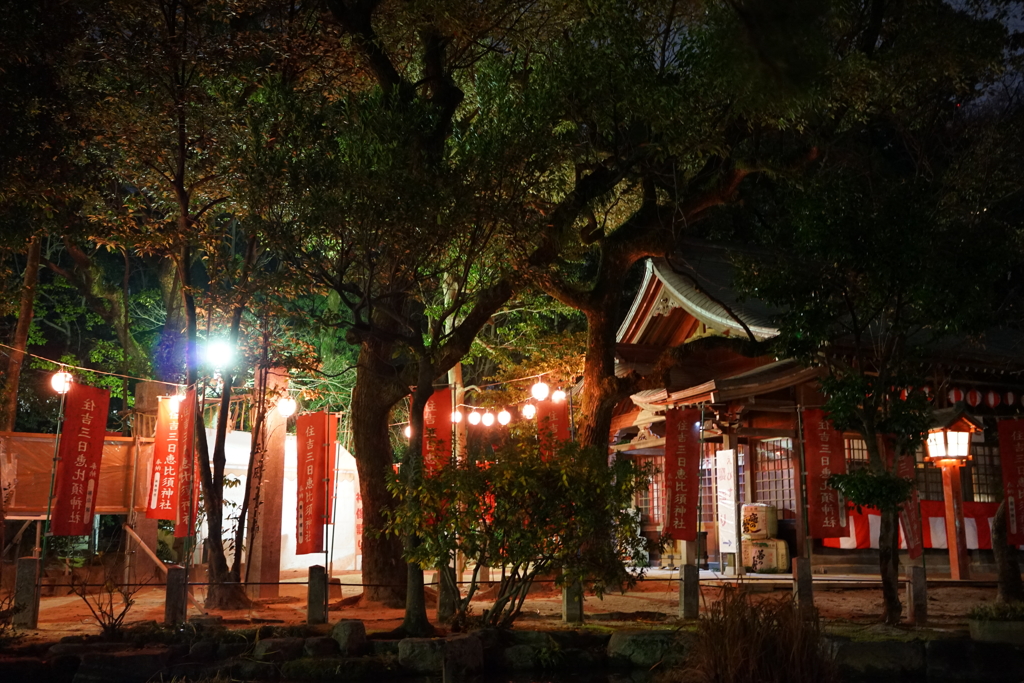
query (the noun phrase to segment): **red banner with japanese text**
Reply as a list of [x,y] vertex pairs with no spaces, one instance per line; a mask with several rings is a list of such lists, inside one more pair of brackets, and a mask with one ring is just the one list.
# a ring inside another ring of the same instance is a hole
[[[900,507],[899,518],[910,559],[915,559],[921,556],[923,552],[923,541],[922,520],[919,496],[916,485],[911,493],[910,499],[904,502]],[[916,468],[914,455],[904,454],[897,461],[897,476],[916,482]],[[886,458],[891,461],[891,454]]]
[[569,414],[567,401],[546,400],[537,402],[537,412],[536,416],[541,456],[546,458],[551,457],[556,453],[560,445],[570,439]]
[[333,517],[337,493],[336,489],[337,457],[337,436],[340,419],[340,414],[328,414],[327,437],[327,455],[328,487],[329,497],[327,511],[327,523],[331,524],[335,523]]
[[197,393],[194,387],[187,390],[184,398],[178,406],[179,442],[180,461],[178,491],[178,507],[174,534],[176,538],[190,537],[195,534],[200,483],[198,453],[195,447],[195,419],[197,404]]
[[823,409],[805,409],[803,415],[805,462],[807,474],[807,493],[808,527],[810,538],[846,537],[849,533],[845,503],[839,491],[828,485],[830,475],[847,473],[843,437],[842,433],[835,429]]
[[423,422],[424,426],[422,440],[423,474],[428,477],[434,475],[451,462],[452,448],[452,394],[450,388],[437,389],[427,401],[424,409]]
[[147,504],[146,517],[150,519],[176,520],[179,510],[180,471],[190,465],[181,449],[179,414],[180,402],[178,396],[160,396],[158,400],[156,429],[155,434],[149,496]]
[[325,412],[301,414],[297,419],[297,451],[298,459],[297,478],[296,555],[323,552],[328,480],[327,473],[327,438],[328,416]]
[[701,455],[700,431],[701,411],[697,409],[667,409],[665,413],[666,434],[664,471],[666,511],[663,532],[671,535],[673,540],[692,541],[697,540],[697,506],[699,498],[699,474]]
[[999,441],[1007,519],[1007,542],[1011,545],[1024,545],[1024,420],[1000,420],[998,424]]
[[64,420],[61,428],[53,506],[51,511],[50,530],[54,536],[81,536],[91,534],[109,405],[110,391],[73,382],[66,395]]

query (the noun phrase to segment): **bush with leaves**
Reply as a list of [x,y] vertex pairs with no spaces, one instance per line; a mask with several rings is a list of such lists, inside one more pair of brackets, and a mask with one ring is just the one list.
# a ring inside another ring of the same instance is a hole
[[465,626],[482,567],[492,567],[500,573],[494,603],[482,613],[482,622],[488,626],[509,627],[519,615],[530,586],[539,576],[553,574],[558,586],[578,582],[599,595],[610,589],[622,589],[635,583],[644,571],[630,571],[631,560],[648,552],[648,541],[638,533],[637,512],[630,510],[635,493],[645,485],[650,472],[621,459],[610,463],[603,450],[566,443],[551,457],[542,456],[535,439],[511,439],[485,460],[475,456],[424,477],[421,485],[411,492],[396,478],[392,491],[401,503],[389,513],[389,532],[419,535],[420,541],[407,558],[426,568],[451,565],[457,553],[462,553],[473,573],[465,594],[458,597],[454,626]]
[[818,614],[813,608],[798,608],[792,598],[772,599],[755,602],[743,590],[727,589],[720,600],[701,616],[695,642],[689,647],[685,660],[662,675],[658,683],[838,683],[839,678],[834,656],[824,640]]

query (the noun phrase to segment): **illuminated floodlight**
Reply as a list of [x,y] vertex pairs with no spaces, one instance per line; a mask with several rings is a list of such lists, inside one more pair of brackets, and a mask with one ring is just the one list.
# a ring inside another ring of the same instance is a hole
[[279,413],[282,417],[287,418],[295,414],[297,407],[297,403],[295,399],[289,396],[279,399],[276,406]]
[[451,421],[456,424],[461,422],[463,418],[463,414],[457,410],[452,412],[451,417]]
[[483,425],[488,427],[493,425],[495,421],[495,416],[491,412],[487,412],[482,416],[481,421]]
[[536,407],[532,404],[527,403],[523,406],[521,411],[524,418],[531,419],[535,417],[536,413]]
[[503,409],[497,415],[497,421],[502,425],[507,425],[511,420],[511,414],[507,410]]
[[562,402],[566,400],[566,393],[560,389],[553,392],[551,398],[553,402],[557,403]]
[[67,393],[70,389],[73,382],[73,378],[71,374],[65,371],[61,371],[54,374],[51,379],[51,386],[55,392],[62,395]]
[[534,399],[541,401],[547,398],[549,394],[549,388],[547,384],[541,381],[539,381],[531,387],[531,393]]
[[478,425],[481,421],[481,414],[475,410],[469,413],[467,418],[468,422],[472,425]]
[[205,358],[208,365],[213,368],[224,368],[229,366],[234,358],[234,350],[230,344],[224,339],[209,340],[205,348]]

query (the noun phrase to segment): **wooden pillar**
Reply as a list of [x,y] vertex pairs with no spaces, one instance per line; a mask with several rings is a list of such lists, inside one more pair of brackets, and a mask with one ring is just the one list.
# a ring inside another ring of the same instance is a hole
[[699,615],[699,600],[700,596],[699,581],[699,571],[697,566],[688,563],[681,566],[680,574],[680,616],[685,619],[696,619]]
[[909,617],[911,622],[918,626],[927,624],[927,588],[925,568],[920,565],[912,565],[907,567],[907,600],[909,608]]
[[[252,540],[247,556],[248,565],[246,579],[253,584],[248,589],[248,594],[254,598],[271,598],[279,596],[279,586],[281,561],[282,505],[284,482],[285,442],[287,421],[274,406],[266,412],[266,429],[265,450],[259,481],[252,482],[252,491],[259,490],[259,504],[252,511],[250,517],[254,532],[251,536]],[[288,385],[288,371],[282,368],[270,368],[267,377],[267,390],[271,403],[276,403],[277,396],[284,396]]]
[[164,625],[173,626],[184,623],[187,617],[188,590],[186,570],[184,566],[177,565],[167,567],[167,572],[165,602],[165,610]]
[[942,474],[945,508],[945,523],[951,575],[953,580],[965,580],[970,578],[970,560],[966,545],[966,538],[964,525],[963,502],[961,483],[961,472],[959,466],[942,466]]
[[307,624],[322,624],[327,623],[327,602],[328,584],[326,568],[317,564],[308,568],[307,603]]

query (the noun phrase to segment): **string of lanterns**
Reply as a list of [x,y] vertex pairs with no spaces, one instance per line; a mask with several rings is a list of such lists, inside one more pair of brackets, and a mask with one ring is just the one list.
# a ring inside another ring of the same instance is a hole
[[[461,423],[464,418],[469,425],[490,427],[497,423],[502,426],[508,425],[512,419],[512,415],[506,407],[496,413],[486,410],[482,411],[471,405],[462,404],[453,411],[450,418],[452,423],[456,424]],[[539,401],[545,400],[550,396],[551,402],[558,403],[566,400],[567,396],[566,392],[560,389],[551,392],[549,386],[541,380],[531,386],[531,395],[534,400]],[[523,418],[529,420],[534,418],[538,412],[535,403],[529,402],[521,406],[520,413]],[[411,425],[406,425],[403,432],[407,439],[411,437]],[[457,408],[463,407],[472,409],[467,414]]]

